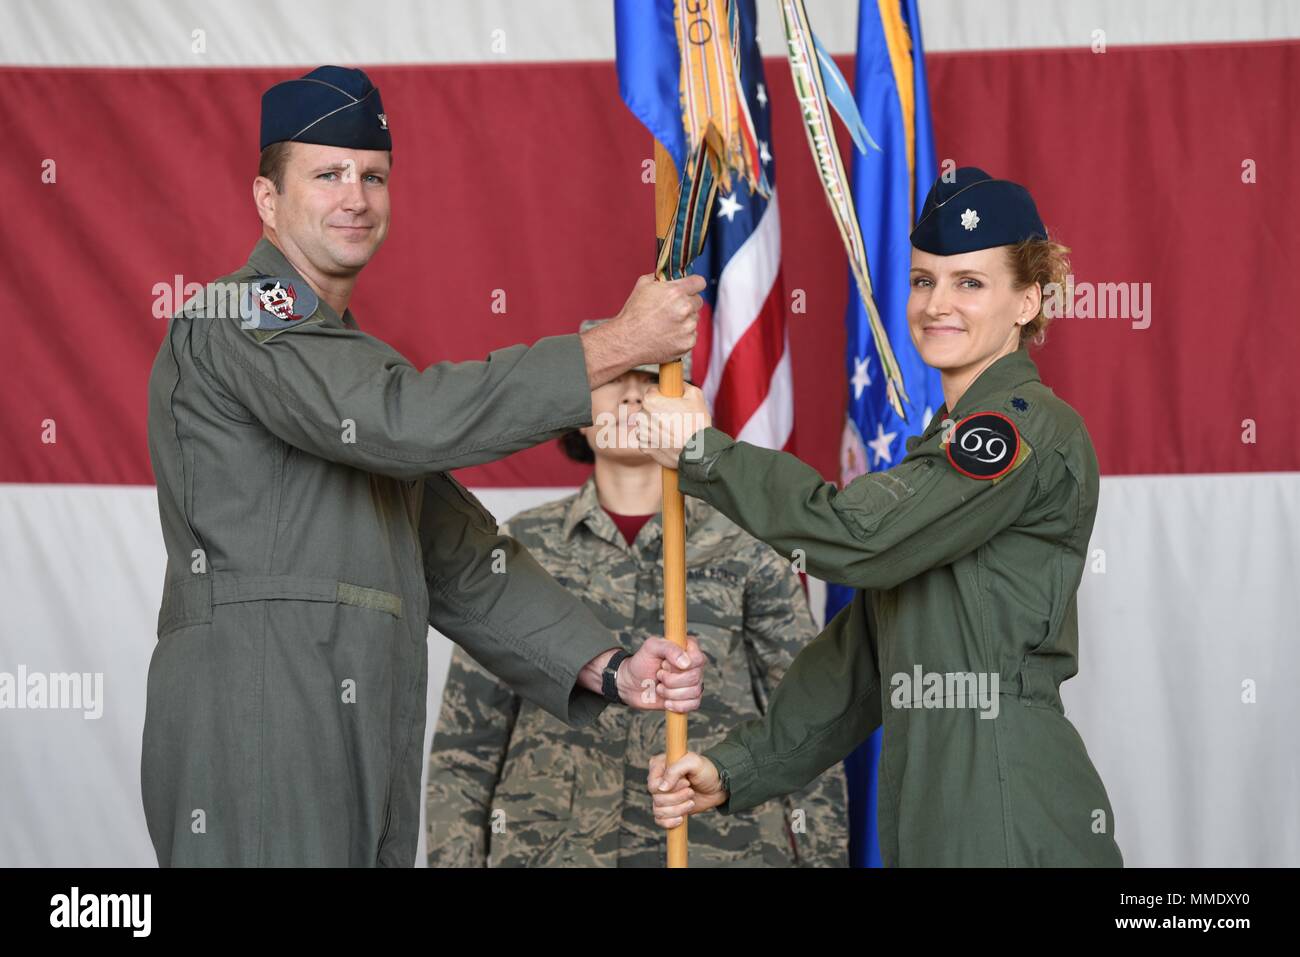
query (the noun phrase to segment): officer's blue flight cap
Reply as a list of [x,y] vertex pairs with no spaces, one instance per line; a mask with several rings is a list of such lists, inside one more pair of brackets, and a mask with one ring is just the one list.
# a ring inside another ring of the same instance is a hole
[[392,142],[387,119],[378,90],[362,70],[331,66],[321,66],[302,77],[275,84],[262,95],[261,150],[276,142],[290,141],[365,150],[392,150]]
[[956,170],[953,183],[937,179],[928,194],[919,220],[910,236],[913,247],[936,255],[949,256],[998,246],[1015,244],[1028,239],[1047,239],[1047,233],[1030,194],[1023,186],[1006,180],[995,179],[980,168],[963,167]]

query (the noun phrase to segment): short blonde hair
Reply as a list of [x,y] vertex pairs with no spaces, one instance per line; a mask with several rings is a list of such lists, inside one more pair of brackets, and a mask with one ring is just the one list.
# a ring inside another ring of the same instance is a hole
[[1020,332],[1021,345],[1031,344],[1041,346],[1045,340],[1046,328],[1052,319],[1046,313],[1050,284],[1057,284],[1054,288],[1063,289],[1071,268],[1068,256],[1070,248],[1054,241],[1050,237],[1046,239],[1033,239],[1025,240],[1007,247],[1008,260],[1013,276],[1014,289],[1021,290],[1037,284],[1044,295],[1037,316],[1022,326]]

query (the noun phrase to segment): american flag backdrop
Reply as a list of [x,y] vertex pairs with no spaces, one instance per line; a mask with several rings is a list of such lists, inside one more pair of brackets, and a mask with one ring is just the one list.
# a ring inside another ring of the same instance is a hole
[[[614,314],[653,261],[653,187],[642,177],[651,137],[621,96],[613,0],[175,0],[3,0],[0,4],[0,191],[8,206],[0,222],[0,315],[5,316],[0,427],[0,865],[154,865],[140,801],[140,736],[165,561],[146,441],[146,381],[169,316],[196,285],[241,265],[261,232],[252,202],[260,97],[266,87],[325,63],[364,67],[382,92],[394,141],[391,233],[361,277],[351,305],[362,329],[390,343],[418,366],[472,358]],[[1292,288],[1300,196],[1291,180],[1300,148],[1300,5],[1282,0],[987,0],[919,0],[937,158],[1028,184],[1050,230],[1073,249],[1077,311],[1056,321],[1037,360],[1045,382],[1084,416],[1102,468],[1100,505],[1079,600],[1081,672],[1061,690],[1115,806],[1117,840],[1129,865],[1300,865],[1300,783],[1295,748],[1300,660],[1300,431],[1289,402],[1300,338]],[[760,68],[746,91],[779,188],[770,201],[724,194],[713,219],[709,323],[694,356],[722,427],[764,446],[791,447],[828,480],[838,480],[850,377],[844,324],[849,285],[844,253],[803,137],[775,0],[755,0]],[[551,444],[457,474],[501,518],[571,491],[586,475]],[[20,708],[12,694],[17,675],[100,675],[98,710]],[[854,84],[859,0],[809,0],[811,24]],[[435,716],[449,653],[446,638],[431,634],[430,709]]]

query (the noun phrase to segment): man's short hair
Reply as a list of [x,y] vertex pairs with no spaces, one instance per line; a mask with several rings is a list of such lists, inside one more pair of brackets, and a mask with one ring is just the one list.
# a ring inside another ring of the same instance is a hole
[[274,183],[277,193],[284,193],[284,176],[289,154],[289,150],[292,141],[280,141],[269,145],[261,152],[257,176],[269,179]]

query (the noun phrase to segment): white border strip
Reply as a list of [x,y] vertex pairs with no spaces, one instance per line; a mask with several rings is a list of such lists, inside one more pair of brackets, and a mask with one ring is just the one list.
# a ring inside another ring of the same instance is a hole
[[[1300,866],[1300,781],[1296,774],[1294,735],[1300,716],[1293,676],[1299,673],[1300,563],[1300,472],[1103,477],[1099,513],[1080,596],[1080,674],[1062,689],[1068,715],[1080,731],[1116,810],[1115,832],[1129,866]],[[0,620],[0,671],[103,674],[102,715],[89,721],[77,710],[0,710],[0,764],[16,784],[0,790],[0,866],[150,866],[155,863],[140,804],[139,757],[145,690],[165,561],[152,486],[0,485]],[[572,491],[561,488],[480,490],[486,505],[502,518]],[[451,647],[436,634],[431,637],[429,715],[436,716]]]
[[[334,63],[347,65],[607,61],[614,57],[613,0],[367,0],[167,0],[3,0],[5,29],[0,30],[0,65],[93,67],[295,67]],[[1285,0],[992,0],[919,0],[925,46],[929,52],[1058,47],[1090,48],[1094,30],[1105,30],[1107,46],[1300,39],[1300,4]],[[835,55],[855,52],[859,0],[811,0],[808,13],[822,42]],[[767,56],[784,56],[784,37],[776,0],[758,0],[760,45]],[[203,31],[200,51],[194,31]]]

